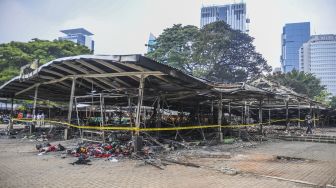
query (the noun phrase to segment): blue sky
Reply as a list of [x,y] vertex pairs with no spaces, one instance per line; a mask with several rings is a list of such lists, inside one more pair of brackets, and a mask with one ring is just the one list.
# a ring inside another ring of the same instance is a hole
[[[96,54],[122,54],[145,53],[146,49],[145,44],[151,31],[155,35],[159,35],[165,28],[170,27],[174,24],[193,25],[199,26],[200,18],[200,8],[205,5],[232,3],[235,1],[228,0],[114,0],[0,0],[0,43],[12,41],[28,41],[33,38],[37,38],[53,40],[62,35],[58,30],[83,27],[95,34],[94,39],[96,42]],[[286,23],[311,21],[311,34],[336,34],[336,0],[245,0],[247,7],[247,12],[248,16],[251,20],[249,34],[255,38],[255,44],[257,49],[273,67],[280,66],[280,38],[282,30],[282,26]]]

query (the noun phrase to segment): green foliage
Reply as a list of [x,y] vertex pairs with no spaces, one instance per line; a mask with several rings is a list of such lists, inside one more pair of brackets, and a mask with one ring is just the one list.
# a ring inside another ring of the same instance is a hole
[[322,90],[318,95],[314,97],[314,100],[324,104],[327,105],[331,104],[330,103],[329,99],[331,95],[331,93],[330,93],[326,90]]
[[70,41],[60,41],[56,40],[52,41],[34,39],[29,42],[12,42],[4,44],[0,44],[0,84],[19,74],[20,68],[25,65],[32,62],[36,59],[39,59],[41,64],[43,64],[57,58],[91,53],[87,47],[79,45]]
[[320,80],[310,73],[299,72],[299,71],[294,70],[285,74],[283,74],[270,75],[268,79],[274,80],[285,86],[292,88],[295,92],[299,93],[304,94],[313,99],[315,97],[320,96],[320,98],[326,97],[327,94],[325,90],[325,86],[321,86],[321,84]]
[[329,102],[330,107],[336,110],[336,96],[334,96],[330,98],[330,104]]
[[170,28],[165,29],[161,35],[157,39],[155,44],[151,47],[155,50],[147,54],[150,58],[156,59],[158,61],[162,63],[168,64],[185,72],[189,73],[193,73],[193,44],[197,39],[199,32],[198,27],[189,25],[183,27],[180,23]]
[[27,110],[27,107],[25,105],[21,105],[17,107],[17,111],[18,110],[22,112]]
[[18,75],[20,70],[19,69],[18,67],[10,66],[9,67],[2,69],[0,69],[0,84],[1,84],[9,80],[15,76],[17,76]]
[[271,67],[267,65],[266,61],[260,54],[255,51],[255,48],[252,43],[253,42],[253,38],[237,30],[233,30],[224,22],[220,21],[206,25],[204,28],[200,29],[194,26],[190,26],[174,25],[173,27],[165,29],[163,33],[156,39],[156,44],[152,46],[154,50],[146,55],[157,60],[160,62],[170,65],[195,76],[202,77],[213,81],[224,82],[240,82],[248,80],[253,76],[257,76],[265,72],[271,72]]

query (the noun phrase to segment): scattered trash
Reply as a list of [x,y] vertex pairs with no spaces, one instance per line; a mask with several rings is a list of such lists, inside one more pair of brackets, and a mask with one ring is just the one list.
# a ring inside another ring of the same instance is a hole
[[39,155],[43,155],[42,153],[52,152],[59,151],[64,151],[65,149],[65,147],[60,144],[54,145],[50,145],[50,143],[41,143],[43,144],[38,144],[36,145],[36,149],[39,150],[40,154],[39,152]]
[[200,165],[194,164],[195,163],[186,162],[178,161],[173,159],[169,159],[168,158],[164,159],[161,159],[168,162],[177,164],[187,166],[193,167],[200,168]]
[[238,174],[238,171],[235,169],[227,167],[223,167],[217,170],[219,170],[219,171],[225,174],[230,175],[234,175]]
[[88,159],[87,158],[84,154],[82,154],[78,157],[77,161],[76,161],[72,163],[69,164],[76,165],[74,164],[79,165],[92,165],[90,162],[92,161]]
[[110,144],[103,143],[105,144],[97,143],[88,143],[82,144],[73,149],[69,151],[68,149],[68,153],[74,155],[72,156],[78,157],[81,155],[90,156],[96,158],[104,158],[117,157],[130,156],[130,155],[133,150],[132,144],[133,143],[129,142],[125,144],[121,144],[117,142],[114,142]]
[[114,157],[107,159],[111,162],[117,162],[119,161],[115,158]]
[[296,157],[282,156],[276,156],[275,158],[278,160],[287,161],[291,161],[296,162],[294,161],[301,162],[299,161],[304,162],[312,161],[312,160],[301,158]]
[[62,154],[61,157],[62,159],[66,158],[67,154],[65,153],[66,154]]

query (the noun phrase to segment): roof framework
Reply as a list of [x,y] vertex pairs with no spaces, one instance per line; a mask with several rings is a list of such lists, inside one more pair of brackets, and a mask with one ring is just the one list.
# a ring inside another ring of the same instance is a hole
[[[64,102],[69,101],[72,85],[72,79],[76,80],[75,91],[74,96],[87,95],[93,93],[106,93],[125,94],[134,97],[138,97],[138,88],[140,84],[141,77],[145,76],[144,89],[144,105],[149,104],[159,96],[169,102],[172,108],[179,109],[181,105],[191,109],[200,104],[209,107],[215,103],[216,104],[220,100],[219,95],[222,94],[222,102],[229,103],[234,106],[242,106],[247,105],[257,108],[261,102],[264,107],[269,108],[276,108],[285,107],[287,101],[292,108],[298,104],[303,107],[307,106],[311,107],[317,105],[322,109],[322,105],[283,86],[274,82],[269,81],[263,78],[256,80],[248,84],[244,83],[227,84],[221,83],[214,83],[191,76],[167,65],[159,63],[155,61],[140,55],[83,55],[56,59],[43,65],[33,72],[22,76],[18,76],[0,86],[0,97],[6,98],[25,99],[34,99],[35,90],[34,88],[38,87],[38,98],[47,100]],[[112,103],[117,102],[126,104],[128,100],[121,101],[116,101],[106,101]]]

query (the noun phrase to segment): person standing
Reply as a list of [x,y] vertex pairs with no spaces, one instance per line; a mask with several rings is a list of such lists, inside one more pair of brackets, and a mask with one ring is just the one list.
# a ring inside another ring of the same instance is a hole
[[312,134],[312,123],[311,116],[309,115],[307,115],[305,119],[305,123],[307,127],[306,135],[307,134]]

